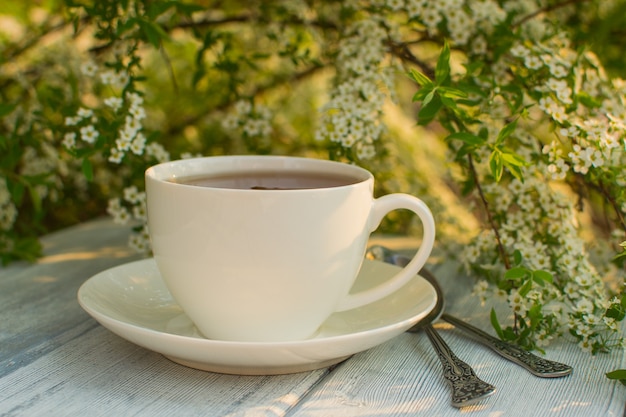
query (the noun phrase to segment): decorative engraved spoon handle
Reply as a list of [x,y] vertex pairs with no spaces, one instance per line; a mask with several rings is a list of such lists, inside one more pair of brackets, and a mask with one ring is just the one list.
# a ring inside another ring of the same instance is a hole
[[455,407],[461,407],[470,405],[496,392],[494,386],[479,379],[469,365],[461,360],[453,353],[445,342],[437,332],[430,324],[423,328],[437,353],[443,367],[444,375],[452,390],[451,404]]
[[515,345],[503,341],[449,314],[443,313],[441,318],[459,328],[470,333],[479,341],[505,358],[523,367],[533,374],[539,377],[550,378],[561,377],[569,375],[572,371],[572,367],[568,365],[539,357]]

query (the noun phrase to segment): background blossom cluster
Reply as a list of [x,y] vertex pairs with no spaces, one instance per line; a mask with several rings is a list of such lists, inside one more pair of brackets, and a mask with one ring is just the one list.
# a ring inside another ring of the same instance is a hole
[[[508,315],[497,317],[513,333],[529,335],[518,343],[540,348],[561,335],[574,339],[584,349],[596,352],[622,346],[614,308],[623,289],[624,270],[612,258],[626,239],[625,143],[626,131],[626,81],[609,76],[598,56],[576,38],[593,17],[612,11],[613,2],[568,2],[471,0],[353,0],[342,2],[277,0],[261,7],[235,2],[220,10],[177,0],[99,2],[51,10],[48,19],[20,23],[34,35],[23,40],[0,31],[0,48],[7,59],[0,64],[4,103],[0,103],[0,210],[0,253],[3,261],[33,257],[40,251],[35,234],[104,214],[130,229],[129,245],[140,252],[150,253],[142,175],[148,166],[175,158],[234,153],[276,153],[326,157],[377,169],[377,187],[388,192],[407,182],[432,192],[440,225],[452,216],[447,210],[454,206],[458,226],[469,231],[453,237],[439,234],[442,247],[477,279],[476,295],[507,306]],[[410,230],[400,216],[388,222],[394,232]],[[430,135],[415,134],[415,119]],[[418,148],[420,157],[412,160],[411,149]]]

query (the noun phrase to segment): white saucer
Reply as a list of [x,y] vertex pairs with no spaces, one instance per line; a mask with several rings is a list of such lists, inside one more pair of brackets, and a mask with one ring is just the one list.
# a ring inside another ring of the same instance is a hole
[[[163,282],[153,258],[121,265],[99,273],[85,282],[78,291],[78,300],[83,309],[109,330],[138,345],[162,354],[173,361],[186,366],[213,372],[244,375],[264,375],[300,372],[326,367],[339,362],[354,354],[382,343],[405,331],[422,319],[435,306],[436,294],[432,286],[418,275],[399,291],[377,302],[355,309],[333,314],[320,328],[316,335],[306,340],[276,343],[235,342],[205,339],[171,296]],[[354,286],[355,290],[371,287],[393,275],[399,267],[377,261],[366,260]]]

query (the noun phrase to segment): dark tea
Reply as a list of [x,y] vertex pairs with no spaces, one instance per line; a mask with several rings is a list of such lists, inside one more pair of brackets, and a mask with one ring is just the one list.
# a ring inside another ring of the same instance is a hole
[[177,183],[198,186],[217,188],[238,189],[273,190],[287,190],[329,188],[343,186],[356,183],[361,181],[361,179],[349,176],[332,173],[314,172],[284,171],[261,171],[257,172],[244,172],[217,174],[212,174],[203,176],[179,178],[172,181]]

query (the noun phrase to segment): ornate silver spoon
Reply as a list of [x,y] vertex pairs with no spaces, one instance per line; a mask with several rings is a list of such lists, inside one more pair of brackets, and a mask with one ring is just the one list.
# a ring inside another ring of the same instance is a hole
[[[470,324],[458,318],[446,313],[441,313],[441,319],[470,334],[473,338],[491,349],[503,357],[521,366],[536,376],[544,378],[555,378],[570,375],[573,369],[571,366],[558,362],[542,358],[515,345],[501,340]],[[405,265],[411,259],[402,255],[394,253],[388,249],[383,247],[374,250],[384,254],[384,261],[401,266]],[[438,282],[431,272],[425,269],[420,272],[420,275],[430,282],[437,290],[439,287]]]
[[[432,284],[437,294],[436,305],[430,313],[415,326],[408,330],[412,332],[425,331],[440,360],[443,367],[443,373],[452,390],[451,405],[459,408],[473,404],[493,394],[496,388],[492,385],[478,378],[471,366],[457,357],[431,324],[441,316],[444,308],[444,299],[442,290],[436,281],[432,282],[421,271],[420,274]],[[379,259],[390,263],[399,264],[386,255],[390,253],[387,249],[380,247],[374,247],[368,252],[368,256],[374,259]]]
[[[410,332],[425,331],[441,362],[443,369],[443,374],[452,389],[451,402],[452,406],[459,408],[473,404],[495,393],[496,387],[478,378],[471,366],[457,357],[439,334],[433,327],[431,323],[435,321],[441,316],[444,306],[444,300],[442,290],[436,282],[431,282],[437,293],[437,300],[435,308],[420,323],[408,330]],[[423,269],[419,274],[425,278]]]

